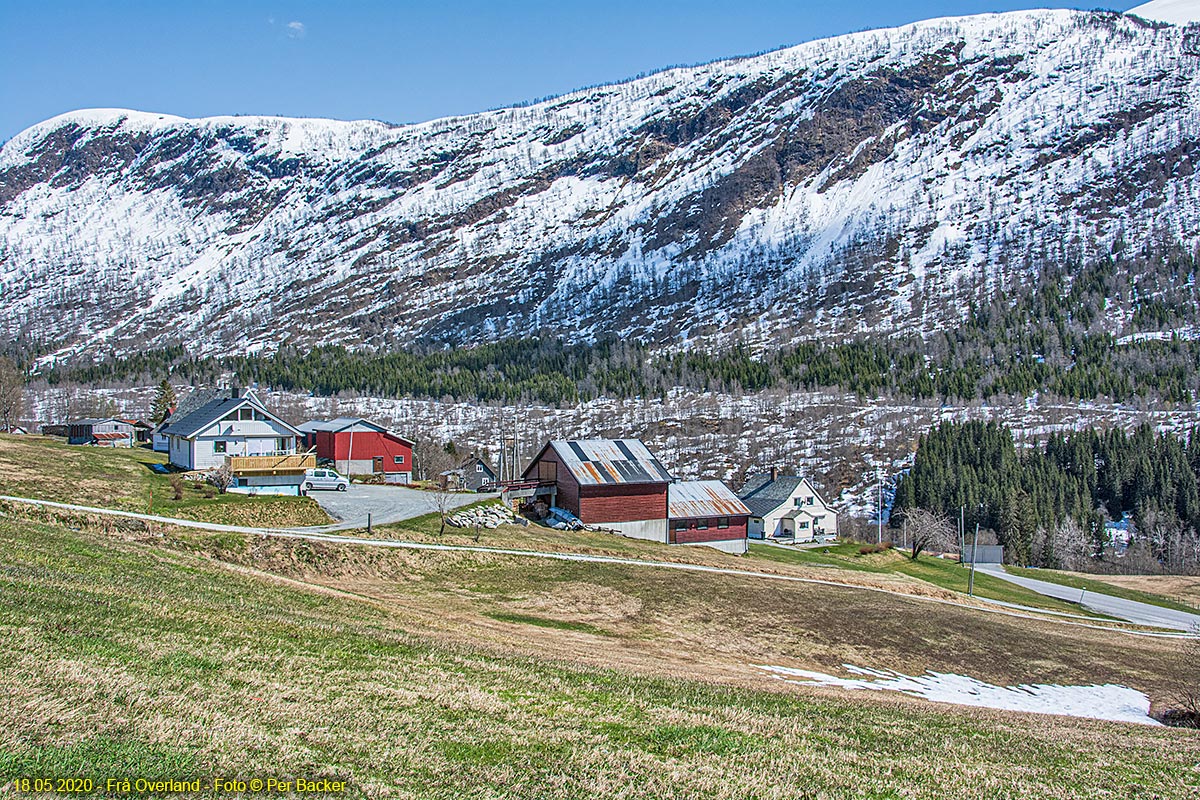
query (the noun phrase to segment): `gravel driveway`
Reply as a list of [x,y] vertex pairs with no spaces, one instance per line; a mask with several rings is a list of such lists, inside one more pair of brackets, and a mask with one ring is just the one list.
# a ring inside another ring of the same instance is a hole
[[[401,521],[436,511],[435,497],[433,493],[396,486],[352,484],[346,491],[312,490],[309,495],[338,523],[323,529],[333,530],[365,527],[369,512],[373,526]],[[494,494],[455,493],[449,497],[450,507],[454,508],[487,499],[496,498]]]

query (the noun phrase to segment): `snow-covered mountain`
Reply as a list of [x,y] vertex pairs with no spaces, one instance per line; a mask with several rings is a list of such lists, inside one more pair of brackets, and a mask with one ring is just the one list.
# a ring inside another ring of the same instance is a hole
[[[759,56],[667,71],[526,106],[412,125],[255,117],[188,119],[122,110],[78,111],[21,132],[0,150],[0,315],[4,330],[71,347],[120,352],[154,343],[185,342],[201,352],[271,348],[282,342],[393,345],[424,337],[463,344],[545,330],[574,340],[610,334],[670,340],[683,336],[843,335],[856,331],[931,330],[954,319],[969,299],[1002,289],[1043,262],[1078,263],[1153,240],[1200,246],[1200,29],[1103,12],[1038,11],[938,20],[827,39]],[[1148,15],[1183,13],[1168,0],[1142,6]]]

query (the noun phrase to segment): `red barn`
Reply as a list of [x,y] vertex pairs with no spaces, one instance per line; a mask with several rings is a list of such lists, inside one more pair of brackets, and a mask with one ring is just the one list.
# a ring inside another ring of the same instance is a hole
[[668,489],[673,478],[640,440],[622,440],[557,440],[548,442],[524,472],[523,478],[528,481],[537,480],[545,486],[551,485],[551,503],[570,512],[586,525],[613,530],[630,537],[667,542]]
[[336,469],[344,474],[382,474],[388,483],[412,483],[412,442],[389,431],[385,428],[362,418],[341,417],[333,420],[307,422],[298,427],[305,435],[305,442],[308,447],[315,448],[318,458],[333,460]]
[[706,480],[674,483],[669,486],[670,544],[704,544],[728,552],[740,554],[747,551],[747,531],[750,509],[721,481]]

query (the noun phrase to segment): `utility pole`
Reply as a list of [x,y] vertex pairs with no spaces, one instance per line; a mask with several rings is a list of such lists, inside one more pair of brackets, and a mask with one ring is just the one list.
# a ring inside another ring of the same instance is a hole
[[882,544],[882,471],[878,468],[876,469],[877,477],[877,522],[878,524],[877,543]]
[[960,516],[958,529],[960,550],[960,566],[965,566],[963,560],[963,556],[965,552],[965,503],[960,506]]
[[979,527],[979,522],[977,521],[972,547],[971,558],[971,564],[969,576],[968,591],[968,596],[973,596],[973,585],[974,581],[977,556],[977,546]]

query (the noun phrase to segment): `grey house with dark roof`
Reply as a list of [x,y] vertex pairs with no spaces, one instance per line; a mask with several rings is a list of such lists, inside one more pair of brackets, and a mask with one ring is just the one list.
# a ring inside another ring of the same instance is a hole
[[252,391],[242,394],[236,391],[213,399],[186,413],[173,415],[158,432],[167,438],[170,463],[186,470],[203,470],[222,465],[228,456],[282,455],[294,453],[300,431],[267,410]]
[[825,537],[836,537],[838,532],[837,513],[824,501],[808,479],[797,476],[779,475],[778,470],[772,469],[770,473],[751,476],[739,494],[741,500],[751,511],[747,533],[749,538],[769,538],[786,541],[803,542]]

